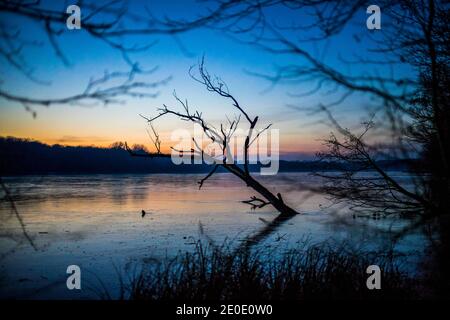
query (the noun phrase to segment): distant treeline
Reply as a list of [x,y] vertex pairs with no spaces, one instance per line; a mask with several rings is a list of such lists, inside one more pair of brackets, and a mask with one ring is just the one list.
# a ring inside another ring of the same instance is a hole
[[[10,137],[0,137],[0,175],[47,174],[131,173],[198,173],[207,172],[212,168],[207,165],[176,165],[172,163],[170,158],[150,158],[134,157],[124,148],[122,143],[115,143],[110,148],[90,147],[77,147],[57,145],[52,146],[35,141]],[[285,161],[281,160],[280,165],[280,172],[309,171],[329,171],[339,169],[340,164],[311,161]],[[379,165],[386,169],[397,170],[405,170],[411,160],[384,160],[379,162]],[[134,152],[146,152],[142,146],[133,146]],[[255,171],[260,169],[260,165],[251,165],[250,170]]]

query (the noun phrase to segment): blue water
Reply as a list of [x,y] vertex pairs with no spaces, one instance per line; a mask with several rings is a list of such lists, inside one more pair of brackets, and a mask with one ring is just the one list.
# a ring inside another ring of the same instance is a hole
[[[212,176],[199,191],[197,182],[203,175],[182,174],[134,175],[66,175],[13,177],[5,178],[29,234],[37,249],[33,248],[26,239],[16,217],[12,214],[9,202],[0,203],[1,226],[0,265],[0,298],[48,299],[66,299],[99,298],[99,291],[107,291],[113,298],[117,297],[120,285],[119,279],[130,277],[139,272],[139,267],[143,262],[159,260],[193,248],[192,240],[208,237],[219,244],[227,239],[236,243],[261,229],[265,225],[260,218],[269,221],[277,214],[270,206],[254,211],[240,201],[249,199],[255,193],[236,178],[224,173]],[[301,213],[272,234],[260,245],[294,247],[308,239],[308,243],[317,243],[323,241],[337,242],[345,241],[365,250],[382,250],[391,246],[390,236],[385,230],[401,228],[404,223],[397,220],[353,219],[347,208],[329,207],[330,203],[324,195],[309,193],[308,188],[322,182],[306,173],[287,173],[257,178],[273,191],[282,193],[284,200]],[[426,245],[426,240],[417,233],[403,239],[394,246],[397,251],[410,254],[409,268],[414,271]],[[82,271],[82,290],[69,291],[66,286],[66,267],[73,264],[80,266]],[[397,178],[405,181],[409,178],[399,172]],[[145,217],[141,218],[141,209],[146,211]],[[198,231],[202,224],[203,234]]]

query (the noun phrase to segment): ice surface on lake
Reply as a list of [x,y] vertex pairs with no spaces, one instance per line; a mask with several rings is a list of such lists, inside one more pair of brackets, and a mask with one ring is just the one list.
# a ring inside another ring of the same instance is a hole
[[[37,252],[25,241],[17,220],[11,213],[9,203],[0,203],[1,224],[0,297],[41,298],[95,298],[97,294],[90,289],[101,287],[102,282],[113,298],[119,284],[119,273],[130,275],[138,270],[133,268],[143,262],[175,255],[179,251],[192,250],[192,238],[201,239],[199,232],[199,221],[203,226],[204,232],[218,244],[229,238],[237,242],[265,225],[259,218],[269,221],[277,214],[270,206],[254,211],[240,201],[248,199],[256,193],[230,174],[215,174],[199,191],[197,181],[205,175],[180,174],[159,174],[154,175],[67,175],[14,177],[4,178],[14,197],[17,207],[38,249]],[[307,173],[283,173],[276,176],[256,177],[273,191],[281,193],[285,201],[302,213],[285,224],[263,243],[267,246],[276,245],[294,246],[307,237],[314,243],[329,239],[343,239],[370,247],[384,246],[385,233],[375,231],[386,228],[387,221],[368,221],[364,219],[355,219],[345,210],[327,209],[329,203],[323,195],[311,194],[305,188],[321,182]],[[66,287],[66,267],[73,264],[80,265],[82,272],[82,291],[69,291]],[[413,250],[422,248],[422,243],[412,236],[398,244],[400,249]],[[407,180],[408,176],[398,173],[398,180]],[[146,213],[145,217],[140,217],[143,209]]]

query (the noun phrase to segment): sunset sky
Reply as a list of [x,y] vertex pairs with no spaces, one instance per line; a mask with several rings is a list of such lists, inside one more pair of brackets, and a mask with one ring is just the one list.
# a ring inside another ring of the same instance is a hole
[[[309,116],[289,106],[313,107],[320,103],[333,100],[333,96],[318,94],[295,98],[294,94],[308,91],[314,84],[281,84],[271,88],[271,83],[250,73],[271,73],[276,65],[301,62],[295,57],[271,55],[251,46],[239,43],[217,31],[201,29],[177,36],[150,36],[134,37],[133,42],[147,43],[157,40],[157,44],[146,52],[131,55],[144,68],[160,67],[155,73],[142,79],[157,81],[170,76],[172,80],[158,89],[159,94],[156,98],[128,99],[122,105],[94,106],[66,106],[36,107],[37,117],[33,118],[21,105],[0,98],[0,135],[34,139],[50,144],[107,146],[116,141],[125,141],[129,143],[149,144],[145,122],[138,114],[150,116],[158,114],[156,108],[165,104],[178,107],[172,94],[175,89],[180,98],[188,100],[191,106],[203,111],[206,118],[213,123],[226,120],[225,115],[232,116],[236,113],[229,102],[210,93],[189,77],[188,71],[204,54],[206,61],[206,67],[210,72],[219,76],[227,83],[230,90],[251,115],[259,115],[261,126],[273,123],[273,127],[280,130],[282,156],[289,159],[301,159],[321,148],[320,140],[328,135],[331,129],[325,125],[316,123],[321,118]],[[27,51],[27,60],[35,70],[35,76],[52,84],[42,85],[31,82],[5,61],[0,59],[0,72],[7,75],[7,81],[1,84],[2,88],[19,95],[28,95],[36,98],[59,97],[83,91],[90,77],[100,77],[105,70],[114,71],[127,71],[127,66],[119,54],[104,44],[87,36],[82,30],[65,31],[59,40],[63,51],[71,62],[70,66],[63,65],[47,42],[43,30],[30,21],[19,21],[23,32],[32,40],[44,41],[44,45]],[[305,43],[305,48],[332,66],[356,74],[362,72],[359,65],[350,66],[341,62],[339,56],[351,58],[353,54],[365,52],[369,44],[364,40],[366,12],[362,11],[351,25],[339,36],[321,43]],[[204,9],[187,1],[150,1],[148,6],[156,15],[171,14],[177,16],[192,17]],[[364,116],[368,101],[366,97],[355,95],[336,111],[337,117],[344,122],[355,123]],[[187,125],[174,118],[168,117],[154,124],[160,132],[164,150],[174,143],[170,141],[171,131]],[[274,10],[269,13],[269,18],[283,23],[290,15]],[[143,4],[139,1],[130,1],[130,9],[140,11]],[[356,39],[355,34],[362,35],[362,41]],[[1,19],[16,19],[13,15]],[[289,17],[294,20],[300,17]]]

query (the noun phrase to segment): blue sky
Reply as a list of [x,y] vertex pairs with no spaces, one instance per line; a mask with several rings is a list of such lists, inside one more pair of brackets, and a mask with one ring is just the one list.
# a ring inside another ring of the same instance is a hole
[[[138,114],[155,115],[157,107],[163,104],[177,105],[171,93],[175,90],[180,97],[188,99],[191,105],[201,110],[211,122],[225,120],[225,115],[233,115],[234,111],[227,101],[208,92],[189,77],[188,71],[204,54],[207,69],[222,78],[228,85],[232,93],[251,114],[260,116],[261,124],[273,123],[280,131],[282,153],[289,159],[304,158],[304,153],[312,153],[320,148],[320,139],[326,137],[331,129],[316,123],[318,117],[311,117],[289,107],[293,104],[305,107],[328,101],[334,98],[320,93],[304,97],[292,97],[292,93],[307,92],[314,83],[280,84],[267,91],[271,84],[267,80],[256,77],[248,72],[271,73],[276,65],[304,63],[296,57],[273,55],[252,46],[239,43],[217,31],[201,29],[177,36],[177,40],[170,36],[134,36],[128,41],[141,44],[158,40],[157,44],[147,51],[131,56],[144,68],[158,67],[158,71],[144,79],[156,81],[171,76],[172,80],[159,90],[159,97],[152,99],[129,99],[122,105],[87,107],[67,106],[35,107],[38,114],[35,119],[18,104],[0,99],[0,135],[9,135],[40,140],[49,143],[96,145],[106,146],[115,141],[127,141],[131,143],[148,143],[145,121]],[[10,15],[2,18],[8,23],[19,24],[23,34],[29,39],[43,41],[45,45],[26,51],[26,59],[35,70],[35,77],[51,82],[51,85],[38,85],[28,80],[4,61],[0,59],[0,72],[7,76],[2,88],[19,95],[38,97],[59,97],[83,91],[90,77],[100,76],[104,71],[126,71],[128,67],[118,52],[90,37],[82,30],[65,30],[59,42],[71,65],[63,65],[45,39],[45,32],[36,23]],[[339,60],[338,55],[351,59],[354,54],[369,56],[368,49],[371,45],[363,35],[369,32],[365,27],[366,13],[362,7],[360,12],[342,34],[328,41],[317,43],[304,43],[304,48],[331,66],[352,74],[361,74],[367,71],[366,66],[344,64]],[[130,11],[142,12],[145,4],[157,16],[166,15],[192,18],[206,9],[191,1],[129,1]],[[337,117],[345,123],[356,123],[366,115],[365,108],[370,102],[367,97],[355,95],[336,111]],[[288,10],[275,8],[266,12],[268,19],[276,23],[293,22],[308,23],[308,17]],[[184,125],[172,117],[160,121],[156,124],[165,145],[172,130]],[[55,2],[51,5],[63,8],[64,2]],[[180,48],[179,41],[183,44],[189,55]],[[387,70],[368,70],[373,74]],[[363,40],[357,42],[355,34]],[[395,72],[411,72],[406,69]]]

